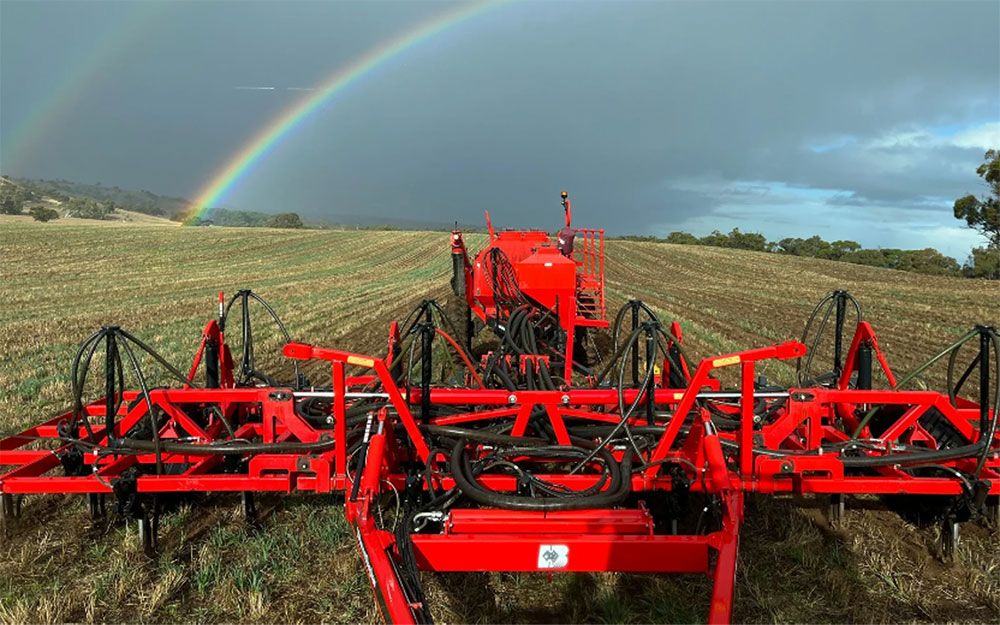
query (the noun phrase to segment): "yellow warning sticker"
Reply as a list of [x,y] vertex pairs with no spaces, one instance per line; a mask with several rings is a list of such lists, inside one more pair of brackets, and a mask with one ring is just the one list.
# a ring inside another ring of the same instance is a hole
[[739,355],[728,356],[730,357],[721,358],[717,359],[712,362],[713,367],[721,367],[733,365],[739,363],[741,359]]
[[357,365],[367,367],[373,367],[374,363],[374,360],[367,358],[352,355],[347,357],[347,363],[353,365]]

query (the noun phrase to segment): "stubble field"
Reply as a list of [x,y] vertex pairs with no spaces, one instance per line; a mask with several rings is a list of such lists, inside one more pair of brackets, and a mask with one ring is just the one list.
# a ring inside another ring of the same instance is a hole
[[[276,306],[295,339],[374,353],[383,351],[386,325],[426,297],[447,298],[451,263],[444,233],[242,229],[36,224],[21,219],[0,222],[0,431],[6,433],[47,418],[68,405],[69,366],[78,343],[101,324],[114,323],[134,332],[180,368],[187,367],[203,325],[214,314],[217,291],[253,288]],[[0,549],[0,622],[151,622],[348,622],[377,620],[367,581],[336,497],[300,497],[265,499],[262,528],[245,527],[235,498],[211,496],[185,506],[162,520],[160,557],[152,562],[141,555],[134,526],[113,522],[92,525],[80,498],[28,498],[21,521],[7,530]],[[834,288],[848,289],[861,301],[895,370],[906,373],[975,323],[1000,324],[1000,287],[995,283],[923,276],[830,262],[703,247],[612,241],[607,246],[609,310],[631,297],[643,299],[665,318],[682,322],[689,351],[699,357],[796,338],[814,303]],[[750,498],[743,532],[734,619],[738,622],[1000,622],[1000,537],[981,527],[965,526],[957,564],[939,560],[933,529],[917,529],[867,500],[852,502],[843,528],[829,529],[814,502]],[[708,581],[703,578],[566,574],[553,576],[501,575],[424,576],[439,622],[686,622],[702,620],[707,613]],[[770,378],[790,382],[791,368],[775,364],[766,371]],[[924,377],[933,388],[940,380],[940,371]]]

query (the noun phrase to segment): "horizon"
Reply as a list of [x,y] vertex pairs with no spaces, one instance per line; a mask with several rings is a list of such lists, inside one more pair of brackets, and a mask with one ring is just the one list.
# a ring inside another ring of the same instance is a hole
[[[383,221],[365,221],[363,215],[326,215],[305,220],[306,228],[331,229],[342,229],[360,228],[378,230],[381,226],[406,231],[450,231],[455,222],[432,221],[422,222],[418,220],[388,217]],[[669,234],[680,233],[689,233],[701,238],[715,233],[730,234],[732,229],[722,231],[717,229],[702,233],[692,232],[684,230],[653,234],[637,232],[624,232],[607,235],[609,239],[622,239],[650,237],[656,238],[665,243],[665,239]],[[111,188],[117,188],[129,192],[145,192],[170,199],[183,201],[195,205],[190,199],[179,197],[163,196],[149,189],[129,189],[100,181],[94,182],[73,181],[61,179],[47,181],[75,183]],[[214,206],[200,212],[197,218],[212,221],[212,213],[218,210],[267,215],[277,215],[275,211],[250,211],[234,207]],[[464,232],[486,233],[486,223],[459,222],[458,227]],[[765,233],[747,229],[737,225],[733,227],[744,234],[762,234],[770,244],[777,244],[781,240],[768,237]],[[897,248],[886,246],[863,246],[863,249],[877,250],[900,249],[904,251],[915,251],[929,248]],[[969,257],[968,253],[963,257],[952,256],[936,248],[931,248],[955,260],[961,265]],[[813,235],[832,243],[838,240],[826,239],[819,233],[790,238],[810,239]],[[554,232],[558,223],[550,227],[543,225],[538,229]],[[43,180],[21,177],[10,177],[16,180],[39,181]],[[166,216],[159,216],[163,219],[171,219]],[[241,227],[239,226],[219,226],[223,227]],[[0,176],[7,176],[1,172]]]

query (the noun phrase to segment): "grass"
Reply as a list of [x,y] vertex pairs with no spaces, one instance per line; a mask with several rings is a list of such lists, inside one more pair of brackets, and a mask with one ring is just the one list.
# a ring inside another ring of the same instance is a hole
[[[446,297],[450,264],[445,237],[439,233],[196,229],[75,223],[45,224],[12,218],[0,222],[0,430],[9,431],[49,417],[68,403],[69,364],[78,343],[101,324],[116,323],[136,333],[183,370],[204,324],[214,313],[217,291],[252,287],[273,302],[296,338],[368,352],[382,351],[387,323],[427,296]],[[377,618],[365,576],[338,501],[325,497],[268,498],[258,505],[265,512],[262,528],[250,528],[241,520],[236,498],[215,495],[187,502],[163,519],[160,559],[149,561],[140,554],[134,525],[90,523],[79,497],[29,498],[21,521],[0,544],[0,621],[5,622],[318,622],[370,621]],[[667,318],[682,321],[689,351],[700,357],[797,337],[814,302],[833,288],[848,288],[862,301],[894,368],[906,372],[972,324],[1000,322],[997,283],[923,276],[831,262],[693,246],[613,241],[607,244],[609,308],[638,295]],[[965,531],[957,565],[940,563],[933,531],[911,527],[892,514],[856,500],[842,528],[831,530],[810,502],[750,498],[742,539],[735,619],[744,622],[1000,622],[1000,539],[971,525]],[[693,622],[707,615],[709,582],[701,576],[557,575],[425,575],[437,619],[444,622]],[[792,369],[775,363],[767,376],[788,380]],[[940,370],[926,376],[931,385],[940,381]]]

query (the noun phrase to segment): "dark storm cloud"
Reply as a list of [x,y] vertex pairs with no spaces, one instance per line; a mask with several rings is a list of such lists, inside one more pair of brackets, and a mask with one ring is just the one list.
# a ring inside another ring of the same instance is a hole
[[[950,215],[950,199],[980,188],[973,170],[987,145],[1000,141],[1000,7],[998,3],[717,2],[551,3],[502,5],[407,52],[322,109],[276,150],[226,199],[229,205],[262,210],[296,210],[315,217],[365,213],[440,221],[478,222],[485,207],[500,224],[552,226],[559,220],[557,190],[569,188],[578,220],[620,233],[740,227],[774,236],[820,234],[858,239],[867,245],[939,245],[957,255],[973,243]],[[58,132],[50,132],[26,163],[3,151],[26,174],[105,180],[190,196],[244,139],[300,95],[280,88],[313,86],[342,64],[418,20],[453,8],[447,4],[218,4],[181,4],[153,27],[138,53],[119,57]],[[63,53],[59,38],[7,36],[45,11],[45,23],[60,24],[60,5],[26,6],[3,4],[4,126],[33,104],[30,80],[6,71],[12,57],[45,69]],[[125,10],[121,5],[87,5],[108,13]],[[264,91],[234,90],[247,85],[280,87]]]

